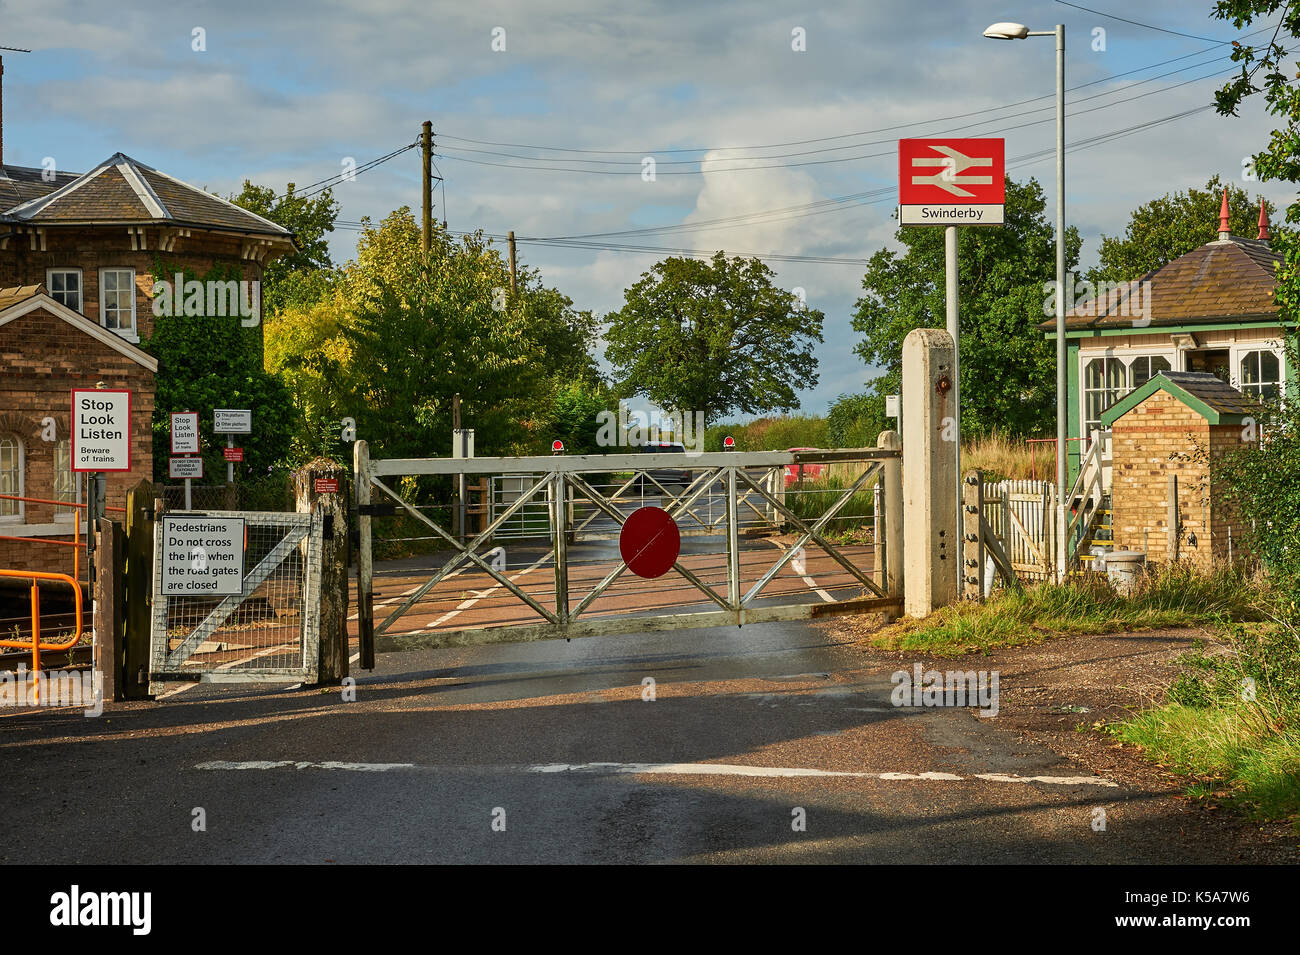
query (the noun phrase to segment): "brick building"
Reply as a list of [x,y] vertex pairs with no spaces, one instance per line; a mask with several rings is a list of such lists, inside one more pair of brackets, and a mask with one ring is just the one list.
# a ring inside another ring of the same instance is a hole
[[[153,303],[155,271],[170,280],[175,273],[237,275],[258,289],[266,262],[293,249],[293,235],[285,228],[119,153],[82,175],[0,164],[0,494],[76,503],[83,499],[82,481],[70,469],[70,391],[74,388],[122,388],[132,391],[132,472],[109,475],[109,506],[122,506],[127,487],[152,474],[153,452],[151,433],[157,363],[146,351],[154,325]],[[0,499],[0,568],[67,570],[71,565],[70,549],[45,542],[71,539],[73,508]],[[261,321],[260,298],[248,324]]]
[[[1115,549],[1146,552],[1150,561],[1183,560],[1205,570],[1229,557],[1230,539],[1237,557],[1245,530],[1237,513],[1215,484],[1214,472],[1227,454],[1259,443],[1259,404],[1209,372],[1161,372],[1102,413],[1100,421],[1111,429],[1112,523]],[[1171,478],[1176,478],[1176,512],[1171,507]],[[1170,529],[1175,526],[1177,536],[1171,549]]]

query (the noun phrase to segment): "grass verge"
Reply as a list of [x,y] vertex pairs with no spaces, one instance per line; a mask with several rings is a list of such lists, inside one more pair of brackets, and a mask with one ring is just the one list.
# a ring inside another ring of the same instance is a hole
[[1140,746],[1148,758],[1176,772],[1197,778],[1187,789],[1190,796],[1230,803],[1258,819],[1288,819],[1300,833],[1300,630],[1292,622],[1272,621],[1259,625],[1233,625],[1223,630],[1228,652],[1208,654],[1202,646],[1185,656],[1186,671],[1168,688],[1166,704],[1106,728],[1115,739]]
[[998,648],[1034,644],[1053,636],[1101,633],[1264,620],[1268,602],[1256,581],[1241,572],[1225,568],[1205,575],[1186,568],[1158,568],[1141,580],[1129,595],[1120,595],[1103,578],[1092,576],[1074,579],[1063,584],[1045,583],[1018,590],[1000,590],[984,603],[957,603],[920,620],[903,620],[872,634],[870,643],[881,649],[924,653],[941,657],[986,652]]

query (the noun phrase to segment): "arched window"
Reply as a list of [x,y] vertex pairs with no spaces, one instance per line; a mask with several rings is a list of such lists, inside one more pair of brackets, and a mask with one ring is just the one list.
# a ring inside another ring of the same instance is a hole
[[[18,496],[23,496],[24,478],[24,448],[21,440],[13,435],[5,434],[0,436],[0,494]],[[22,520],[24,516],[23,502],[4,499],[0,499],[0,520]]]

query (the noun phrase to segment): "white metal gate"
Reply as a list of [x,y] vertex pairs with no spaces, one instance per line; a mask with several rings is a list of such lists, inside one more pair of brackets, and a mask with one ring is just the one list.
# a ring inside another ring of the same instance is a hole
[[[669,630],[808,618],[835,611],[901,610],[900,594],[884,592],[880,542],[870,539],[872,487],[890,461],[901,466],[901,452],[873,449],[835,451],[678,454],[618,454],[565,457],[371,460],[365,441],[354,446],[359,533],[358,608],[363,661],[370,647],[399,649]],[[479,533],[463,541],[438,519],[446,506],[421,502],[395,489],[396,478],[469,475],[526,476]],[[643,493],[668,514],[681,541],[679,556],[661,578],[640,578],[630,572],[619,543],[623,525],[644,503]],[[408,560],[375,576],[372,521],[392,514],[418,521],[441,546],[417,571]],[[547,522],[544,536],[531,527],[532,544],[504,539],[501,531],[529,507]],[[812,462],[843,471],[834,481],[786,483],[787,466]],[[859,539],[844,524],[862,527]]]
[[197,512],[170,512],[160,516],[155,535],[151,640],[150,694],[159,693],[168,682],[314,682],[317,676],[319,648],[322,524],[319,514],[225,511],[210,515],[244,520],[244,574],[240,593],[229,596],[170,596],[163,594],[163,554],[165,546],[162,518],[168,516],[203,517]]

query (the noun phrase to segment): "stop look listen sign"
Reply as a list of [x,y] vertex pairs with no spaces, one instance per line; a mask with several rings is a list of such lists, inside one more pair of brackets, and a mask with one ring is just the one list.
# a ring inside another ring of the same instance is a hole
[[93,389],[72,389],[72,403],[71,426],[71,470],[78,472],[125,472],[131,470],[131,392],[127,390]]

